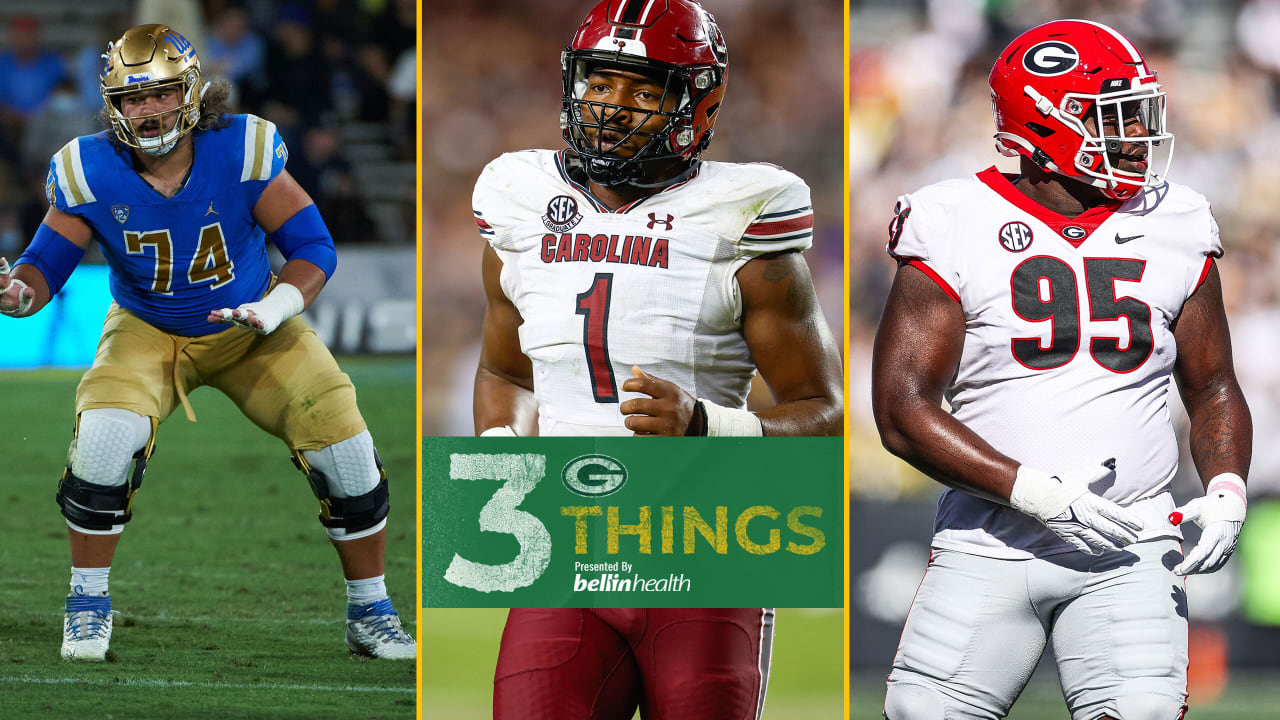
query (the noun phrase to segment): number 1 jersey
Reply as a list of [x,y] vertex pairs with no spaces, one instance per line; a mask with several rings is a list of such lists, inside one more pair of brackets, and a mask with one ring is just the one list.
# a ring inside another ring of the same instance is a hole
[[726,407],[744,408],[754,367],[741,330],[742,303],[735,273],[755,256],[811,247],[813,219],[809,189],[800,178],[774,165],[701,162],[690,178],[610,212],[569,167],[576,159],[566,151],[532,150],[501,155],[484,168],[474,190],[474,216],[481,233],[502,259],[501,286],[523,317],[519,330],[520,348],[532,361],[541,435],[627,435],[619,402],[642,395],[619,390],[634,365],[691,393]]
[[[1116,202],[1069,219],[1037,205],[1011,184],[1010,179],[991,168],[972,177],[936,183],[900,199],[890,230],[889,254],[924,271],[961,306],[966,323],[962,358],[946,396],[952,415],[1009,458],[1051,472],[1092,467],[1111,457],[1117,462],[1115,483],[1092,490],[1138,513],[1145,525],[1141,538],[1182,537],[1166,518],[1174,503],[1166,490],[1178,466],[1178,451],[1167,402],[1177,350],[1172,325],[1223,249],[1206,198],[1183,186],[1166,183],[1125,202]],[[939,504],[934,545],[995,557],[1024,558],[1072,551],[1070,547],[1036,520],[1017,511],[961,491],[946,490]]]

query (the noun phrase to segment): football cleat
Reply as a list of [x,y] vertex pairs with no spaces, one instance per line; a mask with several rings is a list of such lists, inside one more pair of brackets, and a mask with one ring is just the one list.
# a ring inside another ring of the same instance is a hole
[[379,601],[365,605],[348,605],[346,637],[346,643],[351,653],[377,658],[399,660],[416,660],[416,641],[404,631],[389,597]]
[[67,596],[65,605],[64,633],[60,657],[70,660],[101,662],[105,660],[109,646],[112,627],[112,605],[110,595],[95,596],[73,595]]

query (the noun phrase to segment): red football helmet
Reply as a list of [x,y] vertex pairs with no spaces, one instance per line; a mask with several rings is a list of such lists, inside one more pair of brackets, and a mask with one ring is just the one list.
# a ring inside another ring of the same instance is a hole
[[[1140,53],[1128,39],[1107,25],[1083,20],[1060,20],[1041,25],[1021,34],[1001,53],[989,77],[998,149],[1007,156],[1024,155],[1045,169],[1092,184],[1114,199],[1124,200],[1133,197],[1142,189],[1162,183],[1172,156],[1173,135],[1165,131],[1165,94]],[[1117,168],[1123,145],[1145,147],[1122,157],[1142,169],[1138,173]],[[1163,144],[1161,171],[1153,173],[1153,153]],[[1146,131],[1143,135],[1125,136],[1126,126],[1132,132],[1135,118]],[[1093,118],[1093,128],[1086,126],[1086,119]]]
[[[601,185],[644,184],[649,180],[644,169],[652,162],[685,160],[690,167],[710,142],[717,113],[724,94],[728,47],[713,17],[694,0],[602,0],[585,18],[561,58],[563,86],[561,125],[564,139],[582,158],[589,177]],[[665,87],[660,108],[674,95],[675,107],[668,111],[640,111],[650,117],[666,117],[666,124],[659,132],[642,132],[637,128],[609,147],[620,146],[633,135],[648,139],[644,146],[628,158],[615,155],[601,146],[602,131],[623,106],[583,99],[590,73],[601,66],[652,76]],[[594,141],[583,130],[593,126]]]

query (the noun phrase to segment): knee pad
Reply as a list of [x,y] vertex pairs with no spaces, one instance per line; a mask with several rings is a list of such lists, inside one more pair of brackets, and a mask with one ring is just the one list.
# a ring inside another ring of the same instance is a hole
[[1184,716],[1186,706],[1181,698],[1151,693],[1118,696],[1115,701],[1117,720],[1181,720]]
[[86,410],[77,419],[75,434],[68,456],[68,462],[55,498],[70,527],[86,534],[115,534],[123,531],[123,525],[131,519],[131,500],[141,484],[147,462],[154,448],[154,421],[127,410],[107,408]]
[[389,508],[389,486],[382,464],[373,446],[368,430],[347,439],[316,451],[294,451],[293,464],[307,475],[309,483],[321,506],[319,520],[333,540],[352,540],[374,534],[384,527]]
[[917,684],[896,682],[888,685],[884,704],[883,715],[886,720],[934,720],[948,717],[945,698],[931,688]]

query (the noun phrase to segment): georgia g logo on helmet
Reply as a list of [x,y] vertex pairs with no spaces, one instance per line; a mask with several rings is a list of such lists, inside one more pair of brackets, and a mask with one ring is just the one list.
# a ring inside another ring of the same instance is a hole
[[1079,63],[1080,53],[1072,46],[1062,41],[1048,41],[1036,44],[1026,51],[1023,57],[1023,63],[1026,69],[1033,74],[1048,77],[1064,74],[1072,70]]

